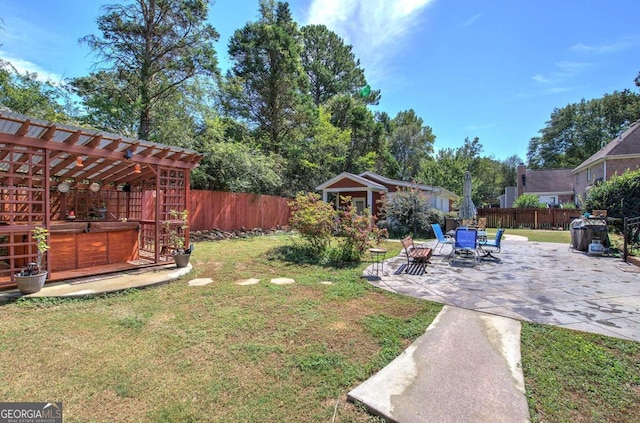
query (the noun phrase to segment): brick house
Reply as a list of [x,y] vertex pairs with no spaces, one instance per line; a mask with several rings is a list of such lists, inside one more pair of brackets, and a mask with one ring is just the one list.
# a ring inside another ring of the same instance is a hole
[[534,194],[538,195],[540,202],[548,204],[551,207],[560,205],[564,203],[573,203],[575,199],[574,196],[574,177],[570,168],[564,169],[543,169],[539,170],[527,169],[524,164],[520,164],[517,169],[517,187],[516,198],[524,194]]
[[574,169],[546,169],[538,170],[526,169],[525,164],[520,164],[517,169],[517,177],[516,198],[525,193],[537,194],[541,202],[545,202],[551,206],[571,202],[579,204],[585,200],[590,190],[596,183],[606,181],[616,174],[620,175],[628,171],[632,171],[640,168],[640,121],[636,121],[628,129],[606,145]]
[[458,195],[443,188],[390,179],[371,172],[367,172],[357,175],[348,172],[344,172],[316,187],[316,191],[322,191],[322,201],[336,203],[340,196],[350,196],[358,212],[362,212],[366,208],[370,208],[373,215],[378,215],[379,208],[378,201],[385,195],[390,195],[402,188],[418,188],[428,196],[432,207],[445,212],[452,211],[453,203],[460,199]]
[[573,170],[575,191],[580,200],[584,201],[588,193],[595,183],[606,181],[616,174],[620,175],[628,171],[632,171],[640,168],[640,121],[635,121],[628,129],[586,160]]

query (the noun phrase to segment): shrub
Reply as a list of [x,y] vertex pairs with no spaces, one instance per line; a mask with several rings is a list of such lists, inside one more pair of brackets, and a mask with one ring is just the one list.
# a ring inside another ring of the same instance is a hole
[[287,203],[291,208],[291,216],[288,224],[301,235],[311,246],[316,252],[321,253],[327,249],[331,240],[334,222],[335,211],[331,205],[322,201],[319,195],[314,193],[299,193],[294,200]]
[[523,194],[516,199],[513,205],[514,208],[546,208],[546,204],[540,202],[539,198],[536,194],[526,193],[528,194]]
[[[615,175],[609,180],[593,187],[590,192],[584,204],[584,209],[591,212],[594,210],[607,210],[607,216],[615,218],[634,217],[640,216],[640,169],[632,172],[627,172],[619,176]],[[621,221],[617,226],[622,227]]]
[[428,233],[430,229],[432,210],[429,201],[429,197],[422,191],[416,188],[412,188],[406,189],[404,188],[397,191],[391,196],[388,195],[384,196],[381,202],[381,210],[385,216],[384,226],[395,233],[397,228],[405,229],[403,235],[411,231],[414,237],[419,233]]

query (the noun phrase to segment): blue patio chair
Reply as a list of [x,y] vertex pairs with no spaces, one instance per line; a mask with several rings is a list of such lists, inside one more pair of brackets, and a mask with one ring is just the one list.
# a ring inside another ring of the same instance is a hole
[[472,255],[472,257],[475,261],[479,261],[479,257],[477,237],[477,230],[461,227],[456,229],[455,239],[452,251],[448,257],[450,261],[454,259],[456,254],[462,257]]
[[503,228],[499,228],[496,234],[495,240],[489,241],[483,241],[479,242],[479,248],[482,254],[482,257],[490,257],[494,259],[499,259],[491,254],[494,253],[499,253],[501,249],[501,239],[503,235],[505,230]]
[[434,248],[434,252],[440,244],[440,252],[445,245],[449,245],[453,246],[454,242],[453,238],[447,235],[443,234],[442,228],[439,224],[435,223],[436,224],[431,224],[432,228],[437,240],[437,244]]

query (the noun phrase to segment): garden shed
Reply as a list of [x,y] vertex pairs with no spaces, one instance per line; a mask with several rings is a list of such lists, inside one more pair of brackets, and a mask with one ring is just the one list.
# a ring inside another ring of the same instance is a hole
[[14,275],[28,263],[34,262],[37,254],[31,230],[36,227],[46,227],[50,232],[46,264],[49,282],[140,267],[163,265],[173,261],[168,229],[181,230],[182,222],[171,217],[170,210],[185,211],[189,206],[190,171],[198,165],[203,155],[187,149],[157,144],[100,131],[42,121],[0,109],[0,287],[14,286]]

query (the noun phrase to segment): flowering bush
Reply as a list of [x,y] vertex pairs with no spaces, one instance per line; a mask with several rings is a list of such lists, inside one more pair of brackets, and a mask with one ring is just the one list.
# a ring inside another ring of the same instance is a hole
[[387,238],[388,234],[387,230],[378,228],[376,224],[377,218],[370,215],[368,208],[363,215],[359,215],[353,206],[350,197],[341,197],[341,203],[345,205],[338,213],[338,231],[342,238],[339,244],[338,251],[338,255],[342,261],[359,261],[366,250],[374,244],[379,244],[382,240]]
[[[329,260],[350,261],[359,261],[366,250],[374,243],[379,244],[382,239],[386,239],[388,235],[386,229],[381,229],[376,226],[376,218],[369,215],[370,211],[366,210],[364,215],[359,215],[352,205],[350,197],[341,197],[341,202],[344,206],[337,212],[331,205],[323,202],[318,194],[312,193],[305,194],[301,193],[293,201],[289,202],[292,212],[289,222],[292,229],[297,230],[300,234],[309,244],[320,260],[327,259],[322,257],[325,253],[329,252]],[[335,230],[339,238],[338,245],[335,249],[328,251]]]

